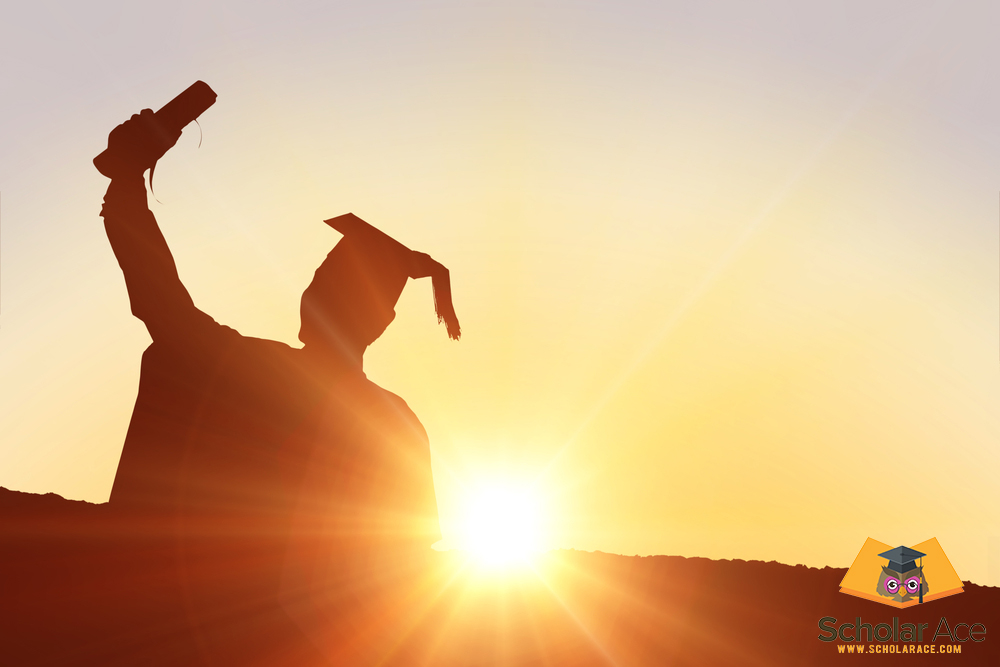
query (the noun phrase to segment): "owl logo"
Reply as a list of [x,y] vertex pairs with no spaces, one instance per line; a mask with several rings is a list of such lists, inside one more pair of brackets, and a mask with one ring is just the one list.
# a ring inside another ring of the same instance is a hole
[[964,585],[935,537],[916,544],[914,548],[903,546],[892,548],[887,544],[868,537],[840,584],[840,592],[901,609],[962,593]]
[[[880,596],[892,598],[894,602],[909,602],[917,595],[919,603],[923,603],[923,597],[930,589],[923,572],[922,558],[926,554],[904,546],[901,546],[879,554],[880,557],[888,559],[889,566],[883,565],[881,574],[877,583],[876,592]],[[921,565],[916,563],[917,558],[921,558]]]

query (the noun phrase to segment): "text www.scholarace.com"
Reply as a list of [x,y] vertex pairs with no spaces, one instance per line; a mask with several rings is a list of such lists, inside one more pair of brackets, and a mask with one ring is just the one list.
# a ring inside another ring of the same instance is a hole
[[945,617],[940,618],[932,636],[929,631],[930,623],[900,623],[899,617],[893,617],[892,623],[863,623],[861,617],[856,617],[853,622],[845,622],[838,625],[835,617],[824,617],[818,624],[820,631],[818,639],[824,642],[833,642],[840,640],[836,645],[838,654],[963,654],[963,646],[968,642],[979,643],[986,640],[987,630],[984,623],[952,623]]
[[961,644],[869,644],[836,644],[838,653],[845,654],[962,654],[962,648]]

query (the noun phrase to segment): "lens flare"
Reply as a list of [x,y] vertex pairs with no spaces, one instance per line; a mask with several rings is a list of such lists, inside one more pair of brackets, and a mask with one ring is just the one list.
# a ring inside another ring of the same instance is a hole
[[462,535],[462,546],[483,565],[497,567],[527,562],[534,554],[540,551],[541,504],[533,493],[526,489],[499,485],[477,487],[469,497],[465,508]]

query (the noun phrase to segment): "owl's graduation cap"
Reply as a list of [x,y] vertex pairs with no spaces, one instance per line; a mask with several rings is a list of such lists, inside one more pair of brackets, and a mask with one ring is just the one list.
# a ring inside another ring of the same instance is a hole
[[370,268],[368,276],[384,299],[394,304],[399,297],[407,279],[431,277],[436,313],[439,322],[444,322],[449,336],[456,341],[460,338],[461,331],[452,301],[449,270],[426,254],[413,251],[352,213],[348,213],[323,221],[345,236],[341,243],[349,244],[353,251],[367,258]]
[[[900,546],[879,554],[880,557],[888,559],[890,568],[895,572],[902,574],[916,568],[916,559],[924,557],[926,554],[905,546]],[[920,573],[921,583],[919,597],[919,603],[923,603],[923,588],[922,559],[921,561],[921,575]]]
[[905,546],[901,546],[879,554],[880,557],[889,559],[890,568],[899,573],[904,573],[916,567],[915,560],[927,555]]

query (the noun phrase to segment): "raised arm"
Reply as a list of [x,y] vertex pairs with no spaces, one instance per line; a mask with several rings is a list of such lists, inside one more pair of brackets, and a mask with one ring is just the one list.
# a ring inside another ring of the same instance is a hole
[[183,335],[206,316],[196,308],[188,292],[180,280],[172,255],[151,211],[147,208],[145,184],[141,174],[134,178],[117,178],[112,181],[105,197],[102,213],[108,238],[124,275],[133,314],[144,322],[152,338],[156,340]]
[[117,158],[102,210],[108,237],[124,275],[133,314],[144,322],[154,341],[191,335],[201,324],[213,321],[196,308],[188,292],[181,282],[172,255],[148,205],[143,173],[176,141],[177,137],[163,137],[151,123],[152,111],[145,110],[114,130],[109,137],[109,151]]

